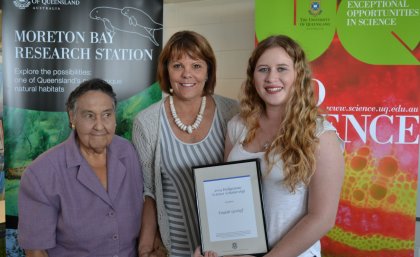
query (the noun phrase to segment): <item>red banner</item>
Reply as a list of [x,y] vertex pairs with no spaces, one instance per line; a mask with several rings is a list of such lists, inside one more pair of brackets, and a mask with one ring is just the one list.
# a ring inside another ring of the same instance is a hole
[[319,88],[319,104],[327,113],[328,118],[337,128],[341,137],[345,140],[345,178],[335,227],[322,240],[322,257],[357,257],[392,256],[405,257],[414,256],[414,248],[419,146],[419,115],[420,53],[418,28],[420,27],[420,1],[318,1],[314,0],[276,1],[256,0],[256,36],[258,41],[272,34],[286,34],[297,40],[305,50],[311,62],[314,80]]

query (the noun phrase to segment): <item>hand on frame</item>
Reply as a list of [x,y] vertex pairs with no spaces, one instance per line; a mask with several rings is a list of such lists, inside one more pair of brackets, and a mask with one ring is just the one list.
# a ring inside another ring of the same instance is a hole
[[193,257],[214,257],[218,257],[218,254],[217,253],[212,251],[208,251],[204,252],[204,256],[201,253],[201,248],[199,245],[194,252]]

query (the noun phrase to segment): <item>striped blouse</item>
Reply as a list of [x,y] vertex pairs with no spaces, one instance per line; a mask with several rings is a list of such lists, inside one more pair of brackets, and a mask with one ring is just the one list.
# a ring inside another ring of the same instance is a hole
[[180,256],[191,257],[191,254],[199,244],[199,237],[194,188],[193,176],[191,167],[200,165],[213,164],[223,161],[224,137],[220,114],[216,111],[213,119],[212,126],[208,134],[202,141],[191,144],[182,142],[176,137],[171,128],[164,108],[162,108],[161,123],[162,125],[160,142],[162,151],[162,177],[164,201],[165,207],[169,217],[170,234],[171,242],[171,256]]

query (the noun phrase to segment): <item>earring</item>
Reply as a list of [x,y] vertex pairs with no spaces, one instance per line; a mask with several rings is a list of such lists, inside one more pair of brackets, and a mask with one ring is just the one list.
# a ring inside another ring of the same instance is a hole
[[173,89],[171,88],[169,88],[169,92],[172,94],[173,93]]
[[71,124],[71,128],[74,129],[75,129],[75,125],[73,124]]

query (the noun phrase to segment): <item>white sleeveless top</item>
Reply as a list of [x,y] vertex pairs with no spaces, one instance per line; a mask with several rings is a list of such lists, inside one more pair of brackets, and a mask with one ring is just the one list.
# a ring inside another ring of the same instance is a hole
[[[267,236],[270,250],[307,212],[308,189],[302,184],[297,187],[296,192],[292,194],[283,184],[284,177],[282,160],[278,157],[276,163],[267,176],[267,165],[264,159],[264,152],[251,153],[247,151],[243,148],[242,143],[248,131],[237,114],[228,122],[228,134],[233,147],[228,157],[227,161],[242,160],[244,159],[259,158],[260,160],[262,175],[262,188],[263,194]],[[311,247],[297,257],[321,257],[321,249],[320,240],[311,246]],[[317,123],[317,129],[316,133],[317,137],[326,131],[336,131],[333,125],[327,121]],[[344,143],[340,138],[342,149],[344,149]]]

